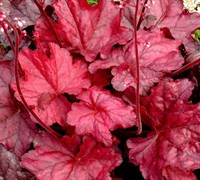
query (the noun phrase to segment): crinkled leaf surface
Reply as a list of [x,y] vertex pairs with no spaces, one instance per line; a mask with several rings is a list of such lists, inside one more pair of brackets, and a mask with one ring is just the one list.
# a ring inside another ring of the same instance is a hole
[[62,142],[58,141],[45,135],[41,139],[39,138],[35,140],[35,150],[30,151],[22,157],[22,161],[21,165],[29,170],[37,176],[38,180],[67,180],[65,179],[72,180],[80,179],[85,180],[91,180],[95,179],[99,180],[103,179],[107,180],[111,180],[111,177],[109,176],[109,172],[121,163],[121,158],[119,154],[116,154],[112,148],[104,148],[101,144],[96,142],[93,138],[89,137],[85,137],[82,143],[76,135],[71,138],[67,137],[62,138]]
[[29,173],[27,173],[23,172],[19,164],[19,161],[15,154],[9,151],[1,144],[0,145],[0,179],[11,180],[11,179],[18,180],[32,180],[30,179],[34,177]]
[[[65,49],[61,49],[55,44],[50,44],[50,58],[40,50],[32,51],[28,49],[22,50],[19,56],[19,61],[23,70],[25,71],[25,77],[21,80],[20,84],[22,91],[24,97],[29,105],[35,108],[37,113],[42,117],[46,117],[41,119],[48,124],[53,124],[51,123],[57,122],[62,124],[70,107],[69,103],[62,95],[63,93],[76,94],[80,93],[83,88],[87,88],[90,86],[90,82],[87,76],[87,65],[80,60],[75,61],[74,64],[70,53]],[[17,91],[15,96],[20,100]]]
[[172,0],[160,0],[156,1],[148,1],[148,5],[152,8],[147,8],[145,12],[145,19],[143,22],[143,26],[150,27],[167,27],[171,30],[172,35],[175,39],[179,39],[183,40],[183,42],[188,52],[191,53],[197,50],[198,48],[191,36],[191,33],[197,28],[199,28],[199,22],[200,14],[196,13],[189,13],[184,9],[183,4],[181,0],[176,1]]
[[124,52],[122,47],[118,47],[120,48],[114,48],[109,52],[109,56],[107,58],[103,59],[97,59],[90,64],[88,68],[88,71],[93,74],[98,70],[101,69],[106,69],[111,68],[117,66],[118,66],[124,62]]
[[165,178],[171,180],[171,179],[176,180],[182,180],[180,179],[189,180],[196,180],[196,176],[191,172],[189,172],[175,168],[169,167],[165,167],[164,169],[163,167],[162,173]]
[[[21,50],[26,45],[21,43],[19,60],[24,73],[20,78],[20,84],[24,97],[28,104],[47,126],[53,124],[57,127],[58,132],[70,134],[71,138],[66,136],[58,141],[47,135],[42,133],[37,136],[34,141],[34,149],[30,144],[38,131],[30,116],[21,103],[15,85],[12,81],[14,74],[12,62],[0,62],[0,170],[1,176],[6,179],[30,179],[19,166],[17,157],[22,160],[21,167],[28,169],[36,175],[38,180],[64,180],[69,179],[98,180],[111,179],[110,172],[122,162],[120,155],[116,153],[116,138],[111,136],[111,131],[134,126],[136,118],[134,114],[136,71],[133,31],[133,18],[140,20],[140,12],[145,6],[144,19],[137,33],[138,38],[140,73],[140,95],[148,95],[141,99],[141,105],[142,121],[150,127],[151,131],[144,137],[129,139],[127,144],[130,150],[130,161],[139,166],[145,179],[159,180],[164,178],[174,180],[185,179],[192,180],[196,178],[192,171],[200,168],[199,119],[200,105],[188,103],[188,99],[194,86],[187,79],[174,81],[170,79],[160,80],[173,70],[178,69],[184,61],[177,49],[182,42],[189,53],[199,50],[191,36],[191,32],[199,26],[199,14],[191,14],[184,10],[181,0],[159,0],[155,1],[151,0],[144,6],[144,1],[139,1],[138,17],[134,17],[135,9],[135,0],[123,1],[127,5],[120,9],[119,2],[100,0],[97,6],[89,6],[86,0],[55,0],[49,9],[52,14],[48,14],[64,48],[60,48],[55,44],[48,42],[56,42],[51,30],[43,16],[38,19],[35,26],[34,22],[40,13],[34,4],[33,0],[3,0],[3,6],[0,7],[12,18],[16,16],[22,21],[22,28],[34,24],[35,36],[30,48],[37,48],[33,51],[28,49]],[[166,38],[160,31],[163,27],[170,30],[173,37]],[[3,35],[0,40],[4,46],[8,44]],[[10,58],[11,50],[7,53],[0,51],[2,56],[6,55]],[[116,135],[125,136],[128,130],[121,130],[125,132],[119,135],[116,130]],[[112,83],[114,91],[111,86],[111,72],[114,77]],[[149,96],[149,90],[153,87],[158,83]],[[13,35],[10,30],[9,34],[15,43]],[[198,83],[198,79],[191,74],[192,78]],[[112,176],[116,177],[117,173],[112,172]],[[13,97],[13,88],[16,92]],[[122,146],[122,151],[126,149]],[[91,83],[94,87],[90,88]]]
[[10,83],[12,82],[13,76],[14,67],[13,66],[13,62],[5,61],[7,62],[1,62],[0,65],[0,143],[4,144],[8,150],[13,151],[16,155],[21,156],[29,147],[32,141],[36,131],[34,124],[30,118],[27,112],[22,110],[19,110],[9,88]]
[[[183,59],[180,54],[178,48],[181,43],[181,41],[165,38],[163,33],[159,31],[151,32],[140,30],[138,33],[138,43],[140,74],[140,94],[145,95],[154,84],[154,83],[159,82],[162,77],[167,73],[171,71],[180,67],[183,62]],[[119,91],[124,91],[127,87],[131,86],[136,87],[136,72],[135,51],[132,43],[125,46],[124,51],[124,62],[119,66],[113,68],[112,71],[113,76],[112,83],[114,88]]]
[[[86,0],[82,1],[72,0],[58,0],[52,5],[58,18],[58,22],[54,22],[54,26],[57,31],[59,36],[65,47],[74,51],[80,53],[85,56],[86,60],[91,61],[95,58],[97,54],[111,48],[114,44],[122,42],[123,43],[127,42],[132,36],[131,32],[128,29],[120,27],[121,16],[119,7],[111,1],[103,0],[99,1],[98,5],[94,6],[89,5]],[[41,34],[41,41],[55,41],[53,36],[45,24],[44,20],[40,18],[36,24],[36,31]]]
[[146,138],[133,138],[127,141],[127,145],[130,150],[129,155],[130,161],[137,165],[140,165],[140,169],[145,179],[159,180],[163,178],[163,176],[167,177],[177,169],[180,175],[186,174],[193,179],[192,170],[200,168],[200,145],[199,141],[200,131],[200,104],[188,104],[187,100],[191,94],[194,85],[186,79],[174,81],[170,79],[165,79],[155,88],[154,88],[150,96],[143,98],[142,102],[147,111],[150,119],[145,122],[154,130],[148,134]]
[[81,101],[80,103],[76,103],[72,104],[72,110],[68,114],[67,122],[71,125],[76,127],[76,133],[81,135],[90,134],[94,137],[100,142],[102,142],[106,145],[112,145],[112,138],[110,130],[114,130],[118,128],[125,128],[133,126],[135,123],[135,119],[136,117],[132,107],[125,104],[121,99],[114,96],[107,91],[103,90],[100,88],[95,86],[77,96]]
[[[38,103],[38,107],[35,109],[40,118],[47,124],[50,125],[57,122],[58,123],[61,125],[65,126],[66,124],[66,120],[67,114],[70,109],[70,104],[63,95],[58,95],[58,96],[51,99],[51,94],[49,97],[49,94],[45,94],[44,96],[42,95],[39,100]],[[50,97],[50,101],[49,99]]]
[[0,122],[0,142],[5,145],[8,150],[13,151],[16,155],[20,156],[25,153],[25,152],[29,147],[32,142],[36,132],[37,132],[35,125],[30,118],[28,113],[26,112],[16,112],[7,118],[1,121]]

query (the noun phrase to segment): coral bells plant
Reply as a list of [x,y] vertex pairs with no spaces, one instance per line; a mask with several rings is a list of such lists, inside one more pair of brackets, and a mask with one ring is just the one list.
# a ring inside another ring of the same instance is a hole
[[199,41],[200,43],[199,1],[184,0],[21,0],[1,0],[0,5],[0,147],[0,177],[4,179],[28,180],[32,179],[43,180],[119,180],[139,179],[160,180],[182,179],[194,180],[199,178],[200,160],[200,70],[199,66],[200,58]]

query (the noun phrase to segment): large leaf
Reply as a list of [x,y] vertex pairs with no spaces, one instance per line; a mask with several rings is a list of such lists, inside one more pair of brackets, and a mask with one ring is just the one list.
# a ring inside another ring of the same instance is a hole
[[[148,94],[149,89],[156,83],[159,82],[162,77],[171,71],[180,67],[183,62],[183,59],[180,54],[178,48],[181,43],[181,41],[176,40],[172,40],[165,37],[163,33],[159,31],[155,31],[151,32],[140,30],[138,33],[138,40],[137,38],[138,46],[139,64],[140,70],[139,68],[140,74],[140,94],[144,95]],[[131,86],[136,87],[136,68],[135,51],[134,42],[126,45],[124,49],[124,58],[123,56],[124,61],[121,65],[113,68],[111,73],[115,76],[113,77],[112,82],[114,88],[119,91],[124,91],[127,87]],[[120,61],[114,58],[113,61]],[[114,57],[118,58],[117,56]]]
[[[196,28],[199,28],[199,22],[200,14],[196,13],[189,13],[183,6],[183,2],[180,0],[176,1],[172,0],[160,0],[156,1],[148,1],[148,6],[152,7],[151,8],[147,8],[145,12],[145,16],[143,24],[143,26],[150,28],[158,28],[167,27],[171,30],[172,35],[175,39],[179,39],[183,40],[184,46],[185,44],[186,50],[190,53],[194,52],[199,49],[198,48],[194,40],[192,39],[191,34]],[[191,3],[191,4],[196,2],[193,1],[189,2]]]
[[[111,48],[113,44],[120,43],[124,43],[128,41],[132,36],[130,32],[125,28],[120,27],[121,16],[120,12],[120,8],[116,4],[111,1],[103,0],[99,1],[98,5],[94,6],[89,5],[86,0],[82,1],[72,0],[57,0],[53,5],[56,14],[58,18],[57,22],[53,22],[55,30],[58,32],[59,37],[63,43],[64,47],[68,47],[68,48],[85,56],[86,60],[91,61],[95,58],[98,53],[103,52]],[[48,27],[45,23],[43,18],[40,18],[36,24],[36,31],[41,34],[40,39],[42,41],[51,41],[56,42]]]
[[170,178],[175,171],[178,171],[177,177],[185,176],[195,180],[195,176],[192,174],[192,170],[200,168],[199,154],[200,150],[199,135],[200,137],[200,111],[199,113],[200,104],[192,105],[187,103],[187,99],[191,94],[193,87],[192,83],[185,79],[174,81],[170,79],[164,79],[157,87],[153,89],[152,94],[148,97],[141,99],[149,117],[145,119],[145,122],[154,130],[148,134],[146,138],[133,138],[128,140],[127,144],[130,151],[129,153],[130,161],[137,165],[140,165],[140,169],[145,179],[158,180],[163,179],[163,177]]
[[121,163],[121,158],[119,154],[115,153],[112,148],[104,148],[101,144],[96,142],[93,138],[89,137],[84,137],[82,144],[79,137],[75,136],[71,138],[67,137],[64,137],[61,142],[45,135],[41,139],[39,138],[35,140],[35,150],[30,151],[22,157],[22,167],[26,168],[36,175],[38,180],[74,180],[78,179],[87,180],[94,180],[92,179],[100,180],[104,179],[107,180],[111,180],[109,173],[110,171]]
[[67,122],[71,125],[76,126],[76,133],[81,135],[90,134],[94,137],[99,141],[104,143],[106,145],[112,145],[112,137],[110,131],[119,128],[125,128],[133,126],[135,123],[135,119],[136,117],[132,107],[126,105],[121,99],[116,97],[112,95],[107,91],[101,89],[97,87],[92,87],[87,91],[82,93],[77,97],[82,101],[79,103],[74,103],[72,106],[72,110],[68,114]]
[[[77,60],[74,62],[69,52],[65,49],[61,49],[55,44],[50,44],[50,58],[40,50],[33,51],[29,49],[25,49],[20,52],[19,57],[19,61],[23,70],[25,71],[25,77],[21,79],[20,85],[22,90],[22,94],[29,105],[39,114],[43,121],[50,125],[56,122],[62,124],[63,124],[67,113],[70,107],[70,103],[62,96],[65,93],[73,94],[77,94],[81,92],[83,88],[87,88],[90,86],[90,82],[87,76],[87,65],[80,60]],[[20,100],[18,93],[16,91],[16,97]]]

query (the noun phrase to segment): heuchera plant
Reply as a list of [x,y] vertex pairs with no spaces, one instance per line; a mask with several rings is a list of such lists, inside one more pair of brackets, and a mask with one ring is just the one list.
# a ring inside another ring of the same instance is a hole
[[[1,0],[0,5],[0,121],[0,177],[4,179],[11,179],[28,180],[32,179],[45,180],[109,180],[129,179],[170,180],[193,180],[198,179],[198,171],[200,164],[200,70],[198,65],[200,61],[199,41],[200,41],[199,5],[193,1],[171,0],[53,0]],[[136,165],[140,171],[140,177]]]

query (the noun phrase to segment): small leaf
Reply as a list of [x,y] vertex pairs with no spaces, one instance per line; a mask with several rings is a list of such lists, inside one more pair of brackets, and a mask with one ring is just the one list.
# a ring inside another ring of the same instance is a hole
[[98,4],[99,2],[99,0],[87,0],[88,4],[91,4],[89,5],[94,6]]

